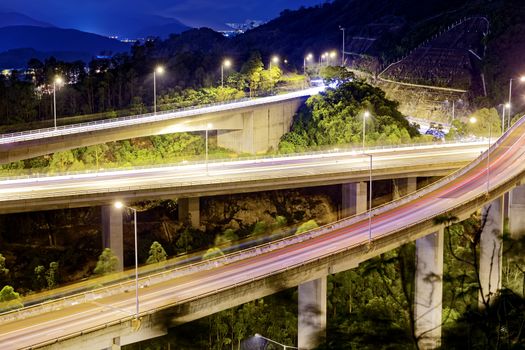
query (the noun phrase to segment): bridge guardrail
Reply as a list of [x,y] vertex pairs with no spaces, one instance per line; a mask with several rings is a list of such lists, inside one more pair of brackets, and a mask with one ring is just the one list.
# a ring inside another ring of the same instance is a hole
[[[154,166],[136,166],[117,168],[71,171],[54,173],[50,172],[46,173],[33,173],[25,175],[6,176],[0,177],[0,181],[46,178],[52,177],[73,176],[87,174],[105,174],[110,172],[121,171],[150,170],[174,167],[178,167],[196,165],[205,165],[206,163],[202,160],[185,161],[175,162],[177,163],[158,164]],[[319,155],[331,155],[341,153],[341,154],[355,152],[357,155],[362,153],[362,148],[340,146],[332,149],[297,153],[266,155],[262,156],[245,156],[234,158],[225,158],[209,159],[207,164],[228,163],[254,161],[260,161],[292,158]],[[373,146],[365,148],[365,152],[388,150],[402,149],[422,147],[434,148],[462,146],[471,144],[483,146],[487,141],[470,141],[465,141],[416,143],[393,145],[389,145]]]
[[[166,280],[179,277],[199,271],[207,270],[236,261],[241,260],[305,241],[366,219],[371,215],[372,217],[421,197],[438,188],[445,182],[453,180],[462,175],[477,165],[486,158],[487,150],[467,166],[414,193],[410,194],[399,199],[375,208],[371,211],[352,216],[301,234],[266,243],[259,246],[232,253],[219,257],[180,267],[167,271],[140,278],[141,286],[146,286],[152,283],[159,283]],[[118,284],[63,298],[58,301],[53,301],[7,312],[0,314],[0,320],[8,322],[27,317],[26,312],[29,316],[58,309],[81,302],[90,301],[92,295],[99,295],[96,299],[102,298],[113,295],[117,292],[124,292],[134,288],[134,281],[126,281]],[[525,118],[522,118],[510,128],[491,146],[490,150],[498,146],[508,135],[511,131],[524,122]],[[423,219],[404,226],[398,229],[411,227],[427,220]],[[461,203],[442,212],[445,213],[457,207],[464,205],[466,203]],[[367,241],[350,246],[355,247],[367,243]],[[351,249],[347,247],[340,251]],[[126,316],[123,320],[130,318]],[[102,295],[102,291],[107,292]],[[375,238],[384,236],[380,235]]]
[[[282,95],[270,96],[258,98],[252,98],[246,97],[241,99],[222,102],[218,102],[197,106],[165,111],[160,111],[156,113],[148,113],[109,119],[104,119],[96,121],[72,124],[46,128],[37,129],[0,135],[0,144],[4,144],[10,142],[18,142],[28,139],[32,139],[31,135],[41,134],[46,137],[81,132],[81,128],[91,126],[95,126],[94,130],[98,130],[105,126],[112,124],[116,127],[126,126],[131,124],[125,122],[140,120],[144,122],[151,122],[184,117],[194,115],[197,110],[207,114],[211,111],[201,111],[217,106],[231,106],[231,108],[225,108],[224,110],[247,107],[253,105],[276,102],[289,98],[304,97],[322,91],[324,88],[312,88]],[[168,116],[177,113],[181,113],[181,116]],[[60,131],[70,131],[65,133]],[[15,140],[9,140],[15,138]]]

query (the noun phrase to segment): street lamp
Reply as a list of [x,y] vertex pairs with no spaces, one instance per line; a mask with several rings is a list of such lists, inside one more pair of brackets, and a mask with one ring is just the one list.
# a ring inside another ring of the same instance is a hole
[[362,150],[364,153],[365,146],[366,128],[366,119],[370,117],[370,113],[369,111],[365,111],[363,114],[363,124],[362,141]]
[[206,169],[206,173],[208,173],[208,130],[213,126],[212,123],[208,123],[206,124],[205,139],[205,159]]
[[[486,192],[487,190],[487,195],[489,194],[490,182],[490,158],[491,138],[492,134],[491,122],[489,118],[489,135],[488,142],[487,159],[486,168],[487,178],[487,182],[486,180],[487,185]],[[469,122],[474,124],[478,121],[476,117],[470,117]]]
[[273,340],[269,338],[263,336],[257,333],[254,335],[256,338],[260,338],[275,344],[283,347],[283,350],[290,349],[298,349],[297,347],[291,346],[286,345]]
[[331,51],[329,55],[330,59],[330,63],[331,63],[333,59],[334,60],[337,55],[337,52],[335,51]]
[[505,103],[503,104],[502,105],[502,133],[504,133],[505,129],[505,112],[507,108],[509,110],[509,114],[508,118],[510,123],[510,105],[509,103]]
[[305,76],[306,72],[306,62],[310,62],[313,58],[313,54],[312,53],[308,53],[303,59],[303,73]]
[[272,62],[275,65],[277,65],[279,62],[280,61],[279,56],[274,55],[271,59],[269,63],[269,68],[270,72],[272,68]]
[[324,59],[325,58],[325,54],[324,53],[320,55],[319,58],[319,67],[321,67]]
[[345,50],[345,28],[341,26],[339,26],[339,28],[342,32],[342,51],[341,64],[342,68],[344,66]]
[[139,298],[138,293],[139,293],[138,270],[138,258],[137,235],[137,212],[135,208],[128,207],[124,205],[121,201],[116,201],[114,204],[115,208],[120,209],[124,208],[128,209],[132,211],[134,215],[134,235],[135,257],[135,289],[136,305],[135,320],[139,321]]
[[53,104],[54,122],[54,126],[55,130],[57,127],[57,123],[56,106],[56,85],[61,85],[63,84],[63,80],[60,76],[56,76],[53,81]]
[[508,126],[510,126],[511,113],[512,99],[512,81],[514,80],[518,80],[523,83],[524,81],[525,83],[525,75],[523,75],[516,79],[517,78],[513,78],[509,79],[509,91],[508,106],[509,104],[508,111]]
[[329,65],[328,61],[329,63],[329,52],[325,52],[324,55],[325,60],[326,62],[327,67]]
[[221,67],[221,87],[224,87],[224,68],[230,68],[232,63],[231,64],[231,60],[227,59],[226,59],[222,62]]
[[372,154],[364,154],[369,157],[369,195],[368,216],[368,242],[369,246],[370,246],[372,239],[371,217],[372,203],[372,176],[373,158]]
[[157,111],[156,110],[156,75],[159,74],[163,74],[164,72],[164,67],[160,66],[158,66],[154,69],[153,74],[153,79],[154,85],[153,83],[154,93],[154,113],[155,115]]

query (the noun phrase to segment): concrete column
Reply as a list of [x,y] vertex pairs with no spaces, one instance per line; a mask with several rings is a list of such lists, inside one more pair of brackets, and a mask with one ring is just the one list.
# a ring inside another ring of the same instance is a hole
[[416,240],[416,265],[415,288],[414,317],[415,315],[415,333],[418,338],[418,343],[421,350],[438,348],[441,343],[442,301],[443,250],[443,228],[438,231]]
[[113,340],[112,345],[110,349],[113,350],[120,350],[121,348],[121,344],[120,346],[121,340],[120,342],[120,337],[115,337],[117,338],[113,338]]
[[326,276],[318,279],[300,284],[298,287],[298,345],[299,349],[313,349],[317,347],[325,337],[326,328],[327,282]]
[[177,200],[178,208],[178,215],[179,221],[189,221],[192,227],[197,228],[200,226],[200,202],[199,197],[194,197],[190,198],[180,198]]
[[497,290],[501,288],[502,248],[503,218],[503,197],[500,197],[483,208],[483,217],[486,221],[482,231],[480,239],[480,256],[479,269],[480,285],[479,304],[483,307],[485,303],[489,303],[494,300],[494,296]]
[[412,177],[408,178],[405,178],[393,179],[393,200],[395,200],[407,195],[417,190],[417,177]]
[[119,263],[117,268],[118,272],[123,270],[123,215],[122,210],[115,208],[113,205],[101,207],[102,219],[102,228],[103,248],[110,248],[118,259]]
[[368,195],[368,183],[364,182],[360,182],[358,183],[352,183],[342,184],[341,187],[342,200],[341,205],[341,218],[354,215],[359,214],[366,211],[368,207],[367,203]]
[[515,239],[520,237],[525,234],[525,184],[517,187],[510,191],[509,196],[508,214],[509,220],[509,229],[511,237]]

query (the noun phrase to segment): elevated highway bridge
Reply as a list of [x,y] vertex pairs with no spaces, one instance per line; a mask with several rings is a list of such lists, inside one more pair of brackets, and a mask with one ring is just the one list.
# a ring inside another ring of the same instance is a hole
[[[134,332],[131,326],[135,307],[132,282],[86,294],[80,297],[61,300],[50,306],[4,315],[0,332],[0,347],[7,349],[40,347],[57,348],[70,348],[81,346],[100,348],[114,346],[161,334],[168,326],[190,321],[290,287],[299,286],[299,347],[309,349],[315,346],[315,334],[322,330],[326,316],[326,275],[350,269],[365,260],[411,241],[416,241],[416,332],[420,337],[421,347],[429,349],[439,345],[441,318],[441,301],[442,279],[427,276],[442,276],[443,226],[433,219],[447,213],[462,218],[483,207],[492,223],[482,235],[480,271],[482,285],[487,287],[481,297],[489,298],[497,287],[499,255],[487,257],[487,245],[493,250],[503,229],[501,197],[520,183],[525,175],[525,119],[522,118],[490,148],[490,158],[487,151],[463,168],[427,187],[386,205],[308,232],[222,257],[191,265],[141,279],[140,297],[142,328]],[[305,319],[301,312],[313,306],[318,310],[313,321]]]

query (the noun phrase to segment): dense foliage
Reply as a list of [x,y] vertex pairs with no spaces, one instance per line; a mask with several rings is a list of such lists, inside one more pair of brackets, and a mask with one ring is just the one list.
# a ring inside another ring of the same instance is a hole
[[[363,139],[363,119],[366,124],[366,145],[385,144],[395,144],[406,143],[419,135],[418,130],[406,120],[402,114],[397,110],[398,103],[387,99],[383,91],[361,81],[350,81],[341,84],[336,88],[329,88],[324,92],[308,99],[305,107],[301,109],[296,117],[291,131],[283,136],[279,145],[279,150],[285,153],[303,151],[311,147],[334,145],[360,145]],[[365,111],[370,112],[370,117],[365,119]]]

